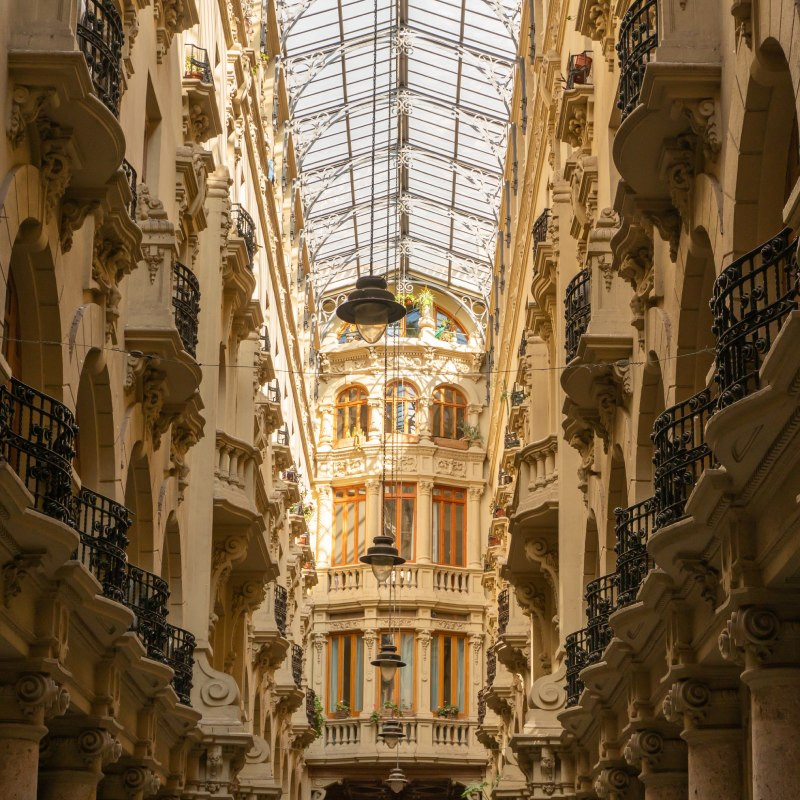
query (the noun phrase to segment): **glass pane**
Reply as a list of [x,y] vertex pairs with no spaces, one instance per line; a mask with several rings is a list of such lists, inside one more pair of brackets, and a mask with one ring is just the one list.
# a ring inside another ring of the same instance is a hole
[[465,710],[465,641],[462,637],[457,640],[457,692],[456,690],[457,702],[456,704],[463,713]]
[[437,403],[433,405],[432,428],[432,432],[434,436],[441,436],[441,405]]
[[463,505],[455,505],[455,529],[454,533],[455,537],[455,564],[461,566],[465,564],[464,557],[464,510]]
[[415,429],[415,402],[407,402],[408,410],[408,433],[414,433]]
[[344,409],[338,409],[336,414],[337,420],[337,432],[336,430],[337,439],[342,439],[345,435],[345,419],[344,421],[345,414]]
[[359,557],[365,553],[366,539],[366,504],[363,500],[357,503],[358,515],[357,538],[357,552]]
[[347,517],[346,542],[345,563],[353,563],[355,559],[355,524],[354,503],[347,503]]
[[362,431],[367,432],[369,428],[369,423],[368,419],[369,407],[367,403],[362,403],[359,408],[360,424]]
[[443,642],[443,662],[442,666],[443,672],[443,691],[442,704],[447,705],[451,704],[451,699],[452,695],[451,691],[452,675],[452,641],[450,637],[444,637]]
[[453,410],[451,406],[447,405],[443,407],[443,426],[444,430],[442,435],[448,438],[453,438],[454,434],[453,429]]
[[352,666],[353,668],[352,660],[353,656],[352,647],[352,640],[350,636],[345,636],[343,639],[343,661],[342,692],[341,701],[352,708],[352,696],[351,691],[353,675]]
[[443,505],[443,529],[442,533],[443,545],[443,556],[442,563],[449,565],[453,563],[452,558],[452,525],[451,504],[448,503]]
[[408,633],[403,633],[401,639],[401,658],[408,665],[399,671],[400,677],[400,689],[399,704],[401,709],[411,709],[414,704],[413,690],[414,686],[414,634]]
[[384,503],[384,535],[391,536],[394,540],[396,537],[396,501],[393,499],[386,499]]
[[437,501],[433,501],[432,524],[432,560],[436,563],[441,563],[441,544],[440,540],[441,530],[440,520],[441,508],[441,504]]
[[339,644],[338,637],[334,637],[331,641],[330,654],[329,676],[328,689],[328,710],[334,713],[338,697],[338,661],[339,651],[338,646]]
[[401,529],[402,533],[401,540],[401,555],[408,560],[413,559],[414,555],[414,506],[415,504],[413,499],[404,498],[402,501],[402,516]]
[[342,545],[343,523],[343,504],[337,503],[335,507],[334,536],[333,549],[331,556],[333,566],[342,563]]
[[438,638],[434,636],[433,645],[431,649],[431,681],[430,704],[432,710],[435,710],[439,705],[439,651],[438,647],[439,643]]
[[355,699],[354,709],[360,711],[363,706],[363,639],[359,636],[356,637],[355,660],[355,686],[354,701]]

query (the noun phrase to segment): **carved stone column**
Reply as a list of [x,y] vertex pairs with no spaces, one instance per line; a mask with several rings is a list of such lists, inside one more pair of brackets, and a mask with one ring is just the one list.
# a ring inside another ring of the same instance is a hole
[[645,729],[632,734],[625,748],[624,757],[629,764],[640,769],[639,779],[645,787],[645,800],[686,800],[688,796],[688,789],[686,765],[686,744],[679,739],[667,737],[657,730]]
[[431,540],[431,498],[433,485],[433,481],[421,480],[417,484],[417,520],[416,533],[417,537],[416,550],[416,562],[420,564],[430,564],[432,551]]
[[330,449],[333,441],[334,427],[334,407],[332,403],[324,403],[319,405],[320,423],[320,432],[319,445],[320,449]]
[[98,797],[102,800],[146,800],[156,795],[160,788],[160,779],[149,767],[138,765],[129,765],[117,770],[111,775],[106,776],[98,788]]
[[103,776],[103,767],[118,760],[122,752],[122,746],[116,738],[100,727],[79,729],[73,723],[68,728],[60,727],[58,735],[49,735],[42,742],[40,752],[41,767],[38,800],[93,800],[96,796],[97,787]]
[[752,775],[752,800],[782,800],[795,794],[800,782],[800,656],[800,622],[782,620],[775,609],[761,606],[747,606],[733,612],[719,638],[720,651],[726,659],[744,667],[741,679],[750,689],[750,724]]
[[368,441],[371,443],[380,443],[382,435],[384,419],[384,415],[383,411],[384,405],[384,398],[370,397],[368,401],[369,410],[368,427]]
[[69,694],[49,676],[35,673],[21,675],[15,682],[4,685],[0,691],[0,785],[5,800],[36,800],[37,792],[39,757],[39,743],[48,731],[44,724],[46,719],[63,714],[69,705]]
[[429,440],[431,436],[430,418],[431,412],[431,408],[433,401],[431,397],[427,396],[421,396],[417,399],[415,407],[416,413],[415,422],[416,432],[422,440]]
[[379,529],[381,518],[381,512],[380,505],[382,501],[381,494],[381,481],[377,479],[370,479],[365,482],[366,490],[366,539],[364,543],[364,548],[371,546],[372,538],[382,532]]
[[484,490],[484,486],[473,486],[468,489],[467,526],[467,551],[468,567],[475,569],[481,568],[482,535],[481,530],[480,500]]
[[742,788],[740,709],[738,692],[734,689],[713,689],[705,683],[695,680],[682,680],[672,686],[664,701],[664,714],[671,721],[683,724],[682,738],[688,743],[688,770],[689,796],[694,800],[742,800]]

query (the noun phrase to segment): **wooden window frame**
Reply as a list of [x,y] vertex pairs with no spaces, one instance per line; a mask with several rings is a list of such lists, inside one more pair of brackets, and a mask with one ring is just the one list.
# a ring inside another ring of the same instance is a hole
[[[466,420],[467,406],[467,399],[465,394],[455,386],[444,384],[436,387],[433,393],[433,402],[431,418],[431,436],[439,438],[457,440],[463,435],[463,430],[459,432],[459,427],[463,427]],[[451,431],[444,431],[445,408],[453,409]],[[452,392],[454,396],[453,402],[445,399],[446,392]],[[459,410],[461,418],[459,423]]]
[[[461,568],[467,567],[467,489],[463,487],[435,484],[432,493],[431,528],[432,550],[432,556],[438,552],[438,556],[432,557],[433,564]],[[450,534],[451,538],[450,547],[451,561],[443,561],[445,550],[443,537],[445,516],[450,515],[451,530]],[[459,535],[456,530],[457,515],[455,510],[459,505],[462,509],[462,529],[460,533],[461,543],[461,563],[456,563],[457,541]],[[462,497],[446,497],[445,492],[460,493]],[[438,534],[437,530],[437,514],[438,516]],[[436,536],[438,541],[433,541]]]
[[[363,636],[360,631],[329,633],[327,644],[328,672],[326,689],[328,694],[326,711],[328,718],[337,718],[336,706],[344,695],[343,689],[345,677],[344,667],[345,653],[344,641],[349,639],[351,643],[351,668],[349,676],[349,692],[353,702],[350,705],[351,716],[362,710],[363,702],[364,667],[363,663],[364,651]],[[334,640],[340,643],[337,649],[337,684],[335,696],[331,692],[330,682],[333,672],[333,662]],[[361,674],[361,687],[358,686],[359,670]],[[362,703],[356,702],[360,692]],[[358,663],[359,653],[362,659],[360,667]]]
[[[442,631],[437,631],[433,633],[431,645],[436,651],[435,659],[438,666],[436,693],[436,706],[431,708],[432,715],[436,716],[437,710],[445,705],[445,693],[444,689],[445,679],[444,661],[445,639],[451,639],[451,666],[450,705],[457,705],[453,700],[458,698],[458,641],[463,642],[463,684],[464,708],[460,708],[456,719],[463,719],[469,715],[469,667],[470,663],[468,637],[464,634]],[[431,660],[431,686],[433,686],[433,665],[434,657],[432,649]]]
[[[331,547],[330,558],[332,567],[344,566],[358,564],[360,556],[366,552],[367,523],[366,518],[366,487],[362,484],[339,486],[333,488],[333,523],[331,529]],[[341,543],[338,554],[336,546],[338,531],[338,507],[352,506],[347,518],[347,524],[343,524]],[[354,539],[352,561],[347,558],[348,540],[351,533]],[[363,532],[359,523],[359,519],[363,519]],[[363,514],[359,513],[359,505],[363,506]],[[355,493],[351,496],[347,496],[350,491]],[[352,527],[348,524],[352,517]]]
[[[366,426],[361,428],[364,436],[368,435],[369,425],[369,415],[368,392],[362,385],[352,384],[342,388],[336,395],[334,426],[334,437],[336,442],[351,438],[350,431],[355,426],[345,429],[344,424],[350,415],[350,409],[356,409],[355,415],[359,423],[364,422]],[[342,400],[342,396],[354,390],[358,390],[360,396],[354,400],[348,399]],[[341,417],[343,432],[340,437],[339,430]]]
[[[398,649],[398,653],[402,655],[402,649],[399,637],[406,636],[413,636],[412,659],[411,664],[397,670],[393,679],[392,692],[392,701],[400,708],[401,716],[404,711],[412,714],[416,712],[418,677],[418,644],[415,631],[402,629],[398,631],[381,631],[377,638],[378,646],[382,645],[383,637],[390,635],[394,637],[395,645]],[[402,670],[412,669],[412,697],[411,706],[405,710],[400,704],[400,695],[401,683],[400,678]],[[384,710],[382,694],[382,684],[380,672],[380,668],[375,667],[376,698],[376,708],[381,714]]]
[[[386,482],[383,495],[384,511],[383,523],[387,535],[392,535],[388,524],[394,524],[394,530],[399,534],[399,541],[395,545],[408,562],[415,562],[417,541],[416,529],[417,521],[417,486],[415,482],[402,481]],[[402,503],[403,499],[411,499],[413,503],[413,518],[411,536],[412,540],[409,554],[404,554],[402,546]],[[387,500],[393,500],[395,505],[394,514],[394,520],[389,520],[385,508]],[[411,487],[413,491],[408,493],[403,490],[407,487]],[[396,487],[400,487],[400,495],[396,493]]]
[[[416,405],[419,400],[419,394],[415,385],[407,381],[401,380],[395,380],[386,385],[384,392],[384,428],[387,433],[393,434],[416,435]],[[402,416],[403,422],[403,430],[397,429],[396,422],[398,418],[397,410],[400,405],[410,405],[413,409],[413,414],[409,415],[409,409],[404,407]],[[397,388],[403,388],[404,395],[399,399],[396,393]],[[391,389],[394,394],[389,395]]]

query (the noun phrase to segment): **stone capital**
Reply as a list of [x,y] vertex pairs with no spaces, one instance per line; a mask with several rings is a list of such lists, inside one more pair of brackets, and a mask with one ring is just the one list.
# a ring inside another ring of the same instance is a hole
[[70,698],[68,691],[55,681],[48,675],[36,673],[28,673],[19,677],[14,685],[13,690],[17,704],[24,718],[39,725],[46,719],[63,715],[69,706]]
[[749,668],[761,665],[768,661],[778,645],[781,631],[781,622],[776,612],[770,608],[755,606],[747,606],[734,611],[729,618],[724,629],[719,633],[718,644],[722,657],[729,661]]

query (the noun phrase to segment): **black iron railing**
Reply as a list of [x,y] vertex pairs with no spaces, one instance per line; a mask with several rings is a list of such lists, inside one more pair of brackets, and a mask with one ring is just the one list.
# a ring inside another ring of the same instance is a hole
[[280,404],[280,388],[277,379],[273,383],[267,384],[266,391],[268,401],[273,403]]
[[128,206],[128,212],[131,220],[136,221],[137,201],[137,175],[136,171],[130,163],[124,158],[121,167],[121,168],[126,177],[131,193],[131,200]]
[[213,83],[213,77],[209,58],[208,51],[193,44],[187,44],[185,50],[185,63],[184,78],[191,79],[198,79],[205,83],[209,84]]
[[276,625],[281,636],[285,637],[287,630],[287,616],[288,594],[287,589],[277,584],[275,588],[274,605],[274,613]]
[[163,661],[173,669],[175,674],[172,680],[172,685],[178,695],[180,702],[186,705],[190,705],[190,694],[192,686],[192,677],[194,662],[194,653],[196,642],[194,635],[183,629],[167,623],[166,628],[166,640]]
[[571,279],[566,289],[565,306],[566,336],[565,340],[566,360],[570,361],[576,356],[581,336],[586,332],[591,317],[590,290],[591,273],[589,269],[583,269]]
[[524,333],[521,339],[520,344],[518,350],[518,357],[521,359],[525,357],[527,349],[527,341]]
[[200,291],[198,279],[190,269],[179,262],[175,262],[173,269],[173,292],[172,301],[176,326],[185,350],[193,357],[195,357],[198,338],[198,320],[200,308]]
[[126,596],[123,601],[135,614],[133,628],[145,647],[149,658],[163,661],[169,633],[166,619],[168,611],[167,604],[169,593],[167,582],[161,577],[127,563],[127,577]]
[[74,526],[74,505],[72,497],[72,477],[71,462],[75,455],[75,438],[78,430],[73,415],[66,406],[12,377],[9,386],[0,387],[0,453],[23,482],[34,498],[34,508],[51,517]]
[[303,649],[300,645],[292,644],[292,651],[291,662],[292,676],[295,684],[299,689],[302,685],[303,669]]
[[503,636],[506,632],[509,621],[510,611],[510,603],[509,590],[504,588],[498,595],[497,603],[498,605],[498,636]]
[[534,252],[540,243],[546,241],[550,215],[550,208],[545,208],[534,222],[532,229],[532,233]]
[[524,391],[520,390],[515,390],[511,392],[510,398],[511,406],[514,407],[520,406],[524,402],[525,396]]
[[88,568],[101,584],[104,595],[118,602],[124,602],[127,588],[127,560],[125,551],[128,543],[127,533],[131,523],[130,513],[125,506],[83,487],[79,494],[74,497],[74,511],[75,525],[80,537],[76,558]]
[[585,52],[570,55],[568,63],[568,67],[566,81],[566,89],[569,90],[577,86],[592,85],[592,55],[591,51],[583,51]]
[[613,635],[608,623],[609,616],[617,608],[617,576],[615,572],[591,581],[587,586],[585,597],[587,604],[586,650],[589,664],[601,659],[603,651],[610,641]]
[[583,682],[580,677],[580,673],[589,663],[586,647],[586,629],[567,635],[565,644],[566,658],[566,707],[568,708],[577,704],[584,687]]
[[686,502],[704,469],[713,465],[713,457],[710,447],[705,440],[705,425],[715,410],[716,400],[709,389],[705,389],[692,397],[666,410],[655,421],[651,437],[654,448],[654,480],[656,511],[655,525],[657,529],[676,521],[684,516]]
[[236,235],[244,240],[249,259],[251,269],[252,269],[255,250],[255,223],[249,213],[239,204],[233,204],[231,209],[232,215],[232,220],[235,227]]
[[487,650],[486,684],[487,689],[492,687],[496,678],[497,664],[497,659],[494,650]]
[[296,484],[299,482],[301,476],[299,471],[294,467],[292,467],[281,472],[281,479],[285,482]]
[[278,429],[275,433],[275,444],[283,446],[289,446],[289,436],[288,427],[284,426],[283,428]]
[[122,86],[121,60],[124,38],[122,21],[114,0],[85,0],[85,10],[77,21],[77,36],[80,50],[85,57],[95,91],[102,103],[118,118]]
[[502,469],[500,469],[498,473],[498,486],[505,486],[510,485],[513,481],[513,476],[508,472]]
[[789,229],[785,229],[773,239],[734,262],[721,273],[716,280],[710,305],[714,320],[712,329],[716,337],[716,378],[720,391],[717,407],[722,408],[740,399],[759,388],[759,369],[787,315],[798,306],[798,271],[796,244]]
[[487,706],[485,696],[485,688],[478,691],[477,702],[477,723],[479,726],[483,724],[486,716]]
[[504,437],[504,443],[505,449],[510,449],[517,448],[521,446],[521,442],[519,437],[516,433],[507,431]]
[[310,688],[306,688],[306,716],[308,724],[312,727],[315,727],[316,721],[316,716],[315,701],[316,695],[314,690]]
[[634,602],[641,584],[653,564],[647,552],[647,542],[655,527],[656,506],[654,496],[628,507],[615,509],[616,523],[615,529],[617,542],[615,549],[617,556],[617,579],[618,587],[617,606],[623,607]]
[[652,59],[658,44],[658,0],[635,0],[622,19],[619,29],[619,40],[616,46],[620,69],[620,80],[617,104],[623,120],[638,104],[646,66]]

